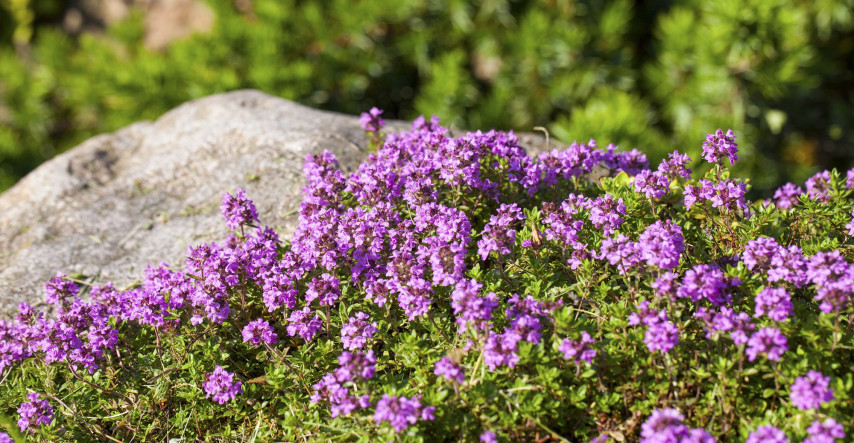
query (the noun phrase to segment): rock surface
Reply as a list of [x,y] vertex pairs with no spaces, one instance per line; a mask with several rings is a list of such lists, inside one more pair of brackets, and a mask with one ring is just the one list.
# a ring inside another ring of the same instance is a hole
[[[43,164],[0,197],[0,312],[11,312],[21,300],[35,305],[43,300],[43,284],[58,271],[83,274],[88,280],[113,281],[119,288],[139,278],[147,265],[164,261],[181,268],[188,246],[223,238],[227,231],[218,209],[222,194],[243,187],[256,204],[261,222],[275,228],[282,238],[289,238],[295,229],[301,189],[303,185],[302,168],[306,154],[328,150],[336,155],[344,172],[352,172],[366,155],[367,139],[356,117],[315,110],[250,89],[208,97],[179,106],[154,122],[139,122],[111,134],[97,136]],[[536,135],[520,135],[521,143],[534,153],[545,148],[545,139]],[[409,123],[389,122],[389,130],[408,130]]]

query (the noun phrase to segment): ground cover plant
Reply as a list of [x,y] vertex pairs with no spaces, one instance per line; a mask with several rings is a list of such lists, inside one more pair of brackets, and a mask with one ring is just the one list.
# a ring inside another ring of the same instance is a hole
[[[232,233],[221,241],[190,247],[184,264],[149,266],[138,284],[119,289],[110,283],[89,286],[61,273],[44,286],[52,317],[22,303],[15,320],[0,323],[1,424],[11,436],[39,441],[143,441],[177,439],[214,441],[676,441],[834,442],[851,432],[854,293],[852,195],[854,173],[821,172],[801,186],[786,184],[769,201],[747,202],[748,180],[730,176],[729,168],[739,160],[734,132],[717,130],[703,140],[700,160],[675,152],[651,170],[644,154],[588,142],[529,156],[512,133],[478,132],[454,137],[434,119],[418,118],[407,133],[383,135],[381,111],[374,109],[361,117],[373,151],[354,173],[345,175],[329,152],[307,156],[299,226],[289,241],[263,225],[244,190],[224,194],[220,211]],[[689,167],[710,164],[704,177],[694,177]]]

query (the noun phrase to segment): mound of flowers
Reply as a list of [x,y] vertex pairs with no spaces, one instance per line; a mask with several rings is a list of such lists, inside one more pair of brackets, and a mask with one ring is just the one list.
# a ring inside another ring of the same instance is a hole
[[[0,322],[0,415],[18,420],[10,434],[48,441],[128,440],[287,441],[457,441],[834,442],[854,426],[852,395],[854,263],[852,205],[853,170],[844,178],[834,171],[817,174],[801,188],[789,183],[766,202],[746,201],[749,181],[729,176],[739,151],[732,131],[711,133],[702,145],[702,161],[676,151],[653,170],[642,152],[598,148],[594,141],[530,156],[512,133],[477,132],[454,138],[434,119],[417,119],[408,133],[383,135],[380,110],[361,116],[374,150],[353,174],[344,174],[330,153],[307,156],[299,225],[289,242],[260,222],[255,206],[243,190],[223,196],[221,211],[232,234],[221,241],[190,247],[183,265],[150,265],[138,283],[124,289],[59,274],[45,285],[49,315],[23,303],[14,321]],[[696,179],[689,168],[703,163],[708,172]]]

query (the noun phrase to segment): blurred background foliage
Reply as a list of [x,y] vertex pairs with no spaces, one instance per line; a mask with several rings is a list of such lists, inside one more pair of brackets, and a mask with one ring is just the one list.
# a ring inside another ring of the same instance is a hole
[[741,150],[738,174],[751,177],[757,197],[786,181],[801,181],[818,169],[854,167],[854,0],[674,0],[670,1],[528,0],[207,0],[207,7],[215,17],[211,29],[155,48],[144,43],[150,27],[145,18],[152,3],[165,0],[123,0],[129,11],[121,20],[74,30],[74,2],[54,0],[0,0],[0,189],[5,189],[41,162],[97,134],[112,131],[139,120],[153,119],[186,100],[235,89],[252,88],[319,108],[356,114],[378,105],[389,116],[408,120],[420,114],[435,114],[456,128],[532,130],[545,125],[553,137],[565,141],[596,139],[601,147],[608,143],[646,151],[653,163],[677,147],[697,160],[704,135],[718,128],[734,128]]

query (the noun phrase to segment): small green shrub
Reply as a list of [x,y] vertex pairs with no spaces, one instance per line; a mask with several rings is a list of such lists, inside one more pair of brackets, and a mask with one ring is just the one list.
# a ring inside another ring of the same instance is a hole
[[530,131],[539,125],[565,140],[585,140],[596,137],[629,149],[637,147],[658,161],[678,146],[695,146],[709,127],[739,127],[746,147],[736,171],[753,179],[754,194],[768,193],[785,181],[801,182],[817,170],[854,162],[852,55],[854,51],[854,0],[736,0],[649,2],[582,0],[403,0],[398,2],[253,0],[251,13],[240,12],[232,0],[207,0],[218,16],[213,32],[176,42],[160,53],[141,47],[144,31],[140,12],[102,34],[71,38],[50,24],[57,13],[43,0],[4,0],[0,9],[0,31],[16,28],[8,4],[28,5],[34,15],[30,45],[13,50],[11,35],[0,43],[0,190],[44,160],[96,134],[116,130],[135,121],[155,118],[187,100],[241,88],[254,88],[315,107],[354,114],[370,106],[382,107],[392,117],[411,119],[419,114],[444,116],[446,123],[457,128],[489,127]]

